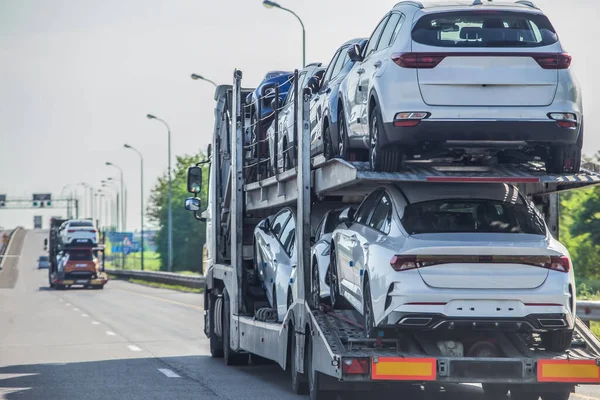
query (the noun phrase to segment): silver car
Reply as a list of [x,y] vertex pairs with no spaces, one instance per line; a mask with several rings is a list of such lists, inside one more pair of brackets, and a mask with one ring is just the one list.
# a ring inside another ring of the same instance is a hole
[[269,303],[277,312],[278,320],[282,321],[288,309],[296,295],[296,287],[293,283],[293,274],[296,267],[295,225],[295,211],[290,208],[284,208],[275,215],[265,219],[258,224],[254,232],[254,258],[255,272],[265,291]]
[[571,56],[565,52],[552,25],[544,13],[527,1],[510,2],[469,0],[449,3],[434,2],[400,1],[378,24],[364,49],[349,49],[349,56],[356,63],[343,84],[343,106],[348,129],[349,148],[367,149],[372,168],[379,171],[393,171],[402,167],[403,160],[443,158],[458,160],[480,159],[503,162],[542,160],[548,173],[579,172],[583,137],[583,112],[581,90],[570,68]]
[[324,299],[329,299],[330,294],[329,287],[329,268],[331,256],[330,253],[330,248],[332,233],[339,224],[339,216],[342,209],[327,211],[316,229],[311,250],[311,292],[313,305],[317,305]]
[[331,300],[335,307],[343,296],[363,316],[366,333],[372,336],[377,330],[404,329],[435,331],[484,329],[509,330],[540,334],[545,348],[563,352],[571,343],[576,312],[574,275],[569,253],[549,232],[541,215],[533,204],[510,184],[467,184],[415,183],[383,186],[367,196],[356,212],[346,209],[339,217],[341,224],[332,234],[330,286]]

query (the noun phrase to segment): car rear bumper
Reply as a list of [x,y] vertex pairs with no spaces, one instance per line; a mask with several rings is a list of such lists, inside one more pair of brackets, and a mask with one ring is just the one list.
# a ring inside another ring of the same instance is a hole
[[551,144],[575,144],[579,134],[579,128],[562,128],[555,122],[551,120],[494,120],[490,119],[448,120],[424,119],[417,125],[413,127],[396,127],[393,122],[384,122],[384,143],[389,144],[397,144],[405,146],[413,146],[429,142],[443,144],[448,147],[464,148],[475,147],[506,148],[513,146],[525,146]]

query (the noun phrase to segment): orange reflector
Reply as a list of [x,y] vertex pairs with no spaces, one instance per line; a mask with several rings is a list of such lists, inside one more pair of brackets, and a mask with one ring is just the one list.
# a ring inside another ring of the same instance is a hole
[[380,357],[372,359],[372,380],[391,380],[414,381],[432,381],[436,379],[436,358],[409,358],[387,357]]
[[540,360],[538,363],[538,382],[560,382],[583,383],[600,383],[600,367],[597,366],[595,360]]

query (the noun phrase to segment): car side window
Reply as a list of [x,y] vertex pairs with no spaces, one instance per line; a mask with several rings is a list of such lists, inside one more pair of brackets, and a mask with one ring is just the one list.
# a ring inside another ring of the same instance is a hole
[[[286,106],[293,103],[295,96],[295,85],[293,81],[292,80],[291,84],[285,103]],[[301,93],[302,87],[302,85],[306,74],[306,70],[298,75],[298,89]]]
[[381,194],[381,190],[377,190],[368,196],[359,207],[356,213],[356,217],[355,219],[357,223],[363,224],[367,224],[369,216],[375,207],[379,198]]
[[[339,74],[343,67],[348,57],[347,51],[344,52],[343,49],[342,51],[336,62],[335,66],[332,72],[331,79],[335,79]],[[348,47],[344,48],[344,49],[348,49],[346,48]]]
[[385,16],[381,21],[373,33],[370,38],[364,54],[364,58],[366,59],[367,58],[374,52],[377,45],[380,37],[385,26],[389,16]]
[[276,216],[271,224],[271,230],[273,234],[275,237],[279,237],[280,233],[281,233],[286,222],[290,215],[291,214],[289,210],[285,210],[281,212]]
[[380,39],[375,51],[378,51],[386,48],[390,46],[390,42],[393,35],[396,30],[396,28],[399,24],[400,20],[400,14],[396,13],[392,13],[383,31]]
[[392,206],[391,202],[388,195],[384,194],[381,198],[373,213],[369,222],[369,226],[374,229],[380,231],[385,234],[389,234],[391,228]]
[[289,253],[293,239],[295,231],[295,220],[292,216],[287,222],[284,227],[279,240],[285,250]]
[[390,39],[388,45],[390,46],[393,44],[397,37],[401,28],[403,25],[406,19],[405,15],[404,14],[400,14],[400,19],[396,26]]
[[329,64],[324,77],[324,83],[330,81],[335,64],[339,57],[340,53],[341,52],[337,51]]
[[326,217],[325,215],[320,221],[315,233],[315,241],[318,241],[322,235],[322,228],[323,228]]

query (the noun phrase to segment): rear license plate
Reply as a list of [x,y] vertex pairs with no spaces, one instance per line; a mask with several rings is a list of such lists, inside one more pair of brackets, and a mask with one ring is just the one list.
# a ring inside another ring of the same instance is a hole
[[86,239],[77,239],[77,242],[83,243],[89,241]]
[[86,280],[76,280],[76,283],[79,284],[86,284],[89,282]]

